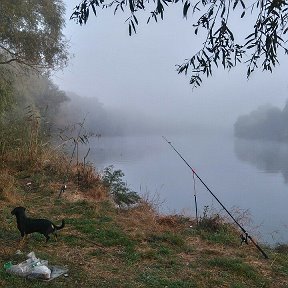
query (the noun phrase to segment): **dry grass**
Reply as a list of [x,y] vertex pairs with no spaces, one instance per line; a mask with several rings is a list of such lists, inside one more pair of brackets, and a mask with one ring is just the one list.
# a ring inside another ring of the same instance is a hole
[[19,196],[17,193],[16,181],[14,177],[14,175],[13,177],[8,169],[3,169],[0,174],[0,199],[3,200],[4,200],[12,204],[19,202]]

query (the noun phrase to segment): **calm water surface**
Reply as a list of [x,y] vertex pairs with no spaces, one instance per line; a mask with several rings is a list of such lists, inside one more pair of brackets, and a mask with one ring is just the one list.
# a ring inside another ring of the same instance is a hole
[[[210,134],[198,134],[182,136],[165,135],[193,168],[211,190],[217,196],[227,209],[232,211],[236,218],[243,213],[248,215],[253,222],[244,221],[244,227],[250,234],[270,243],[288,242],[288,191],[287,187],[288,175],[288,145],[270,142],[264,142],[238,140],[228,133]],[[194,194],[194,185],[192,172],[181,159],[164,140],[161,136],[151,136],[116,137],[103,137],[99,139],[94,139],[91,143],[90,161],[100,170],[109,165],[113,165],[115,169],[121,169],[125,174],[125,179],[131,189],[142,194],[149,193],[151,198],[158,195],[163,202],[160,208],[162,213],[182,213],[186,215],[195,215]],[[221,207],[196,178],[196,186],[199,214],[203,213],[204,205],[219,212]]]

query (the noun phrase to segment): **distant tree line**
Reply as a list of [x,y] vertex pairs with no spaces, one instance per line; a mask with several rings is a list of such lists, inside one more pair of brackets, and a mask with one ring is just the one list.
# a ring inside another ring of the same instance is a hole
[[287,127],[288,119],[288,101],[283,109],[268,105],[260,107],[256,110],[246,115],[240,116],[237,120],[234,126],[234,131],[236,136],[241,138],[250,139],[275,140],[274,141],[288,141],[288,125]]

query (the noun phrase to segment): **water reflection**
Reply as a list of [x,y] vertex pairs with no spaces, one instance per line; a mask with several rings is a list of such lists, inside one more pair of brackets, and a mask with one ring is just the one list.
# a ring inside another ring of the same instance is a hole
[[[96,166],[97,169],[102,169],[107,166],[112,165],[119,164],[132,163],[142,161],[147,157],[147,153],[151,157],[159,152],[163,144],[160,137],[159,141],[155,142],[155,140],[151,142],[151,137],[137,136],[139,137],[134,136],[132,137],[103,137],[99,139],[93,139],[90,142],[91,150],[89,154],[89,157]],[[84,154],[87,149],[83,149],[82,154]]]
[[250,163],[258,169],[263,172],[270,173],[280,173],[284,176],[285,183],[288,183],[288,144],[284,143],[275,142],[269,141],[245,140],[236,138],[234,144],[234,149],[237,156],[239,160]]

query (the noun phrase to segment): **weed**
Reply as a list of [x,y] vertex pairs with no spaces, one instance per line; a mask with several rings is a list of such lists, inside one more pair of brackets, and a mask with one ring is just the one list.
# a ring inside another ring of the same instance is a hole
[[238,234],[235,228],[230,224],[226,222],[221,218],[219,214],[214,214],[210,215],[208,210],[208,206],[205,206],[203,217],[200,218],[196,227],[192,229],[186,229],[186,234],[195,234],[201,236],[201,238],[209,241],[210,242],[228,245],[234,245],[238,242],[239,244],[240,239]]
[[221,226],[222,219],[221,219],[219,214],[209,215],[209,207],[207,206],[204,207],[203,215],[199,220],[198,224],[198,228],[210,232],[215,232],[219,231],[222,225]]

